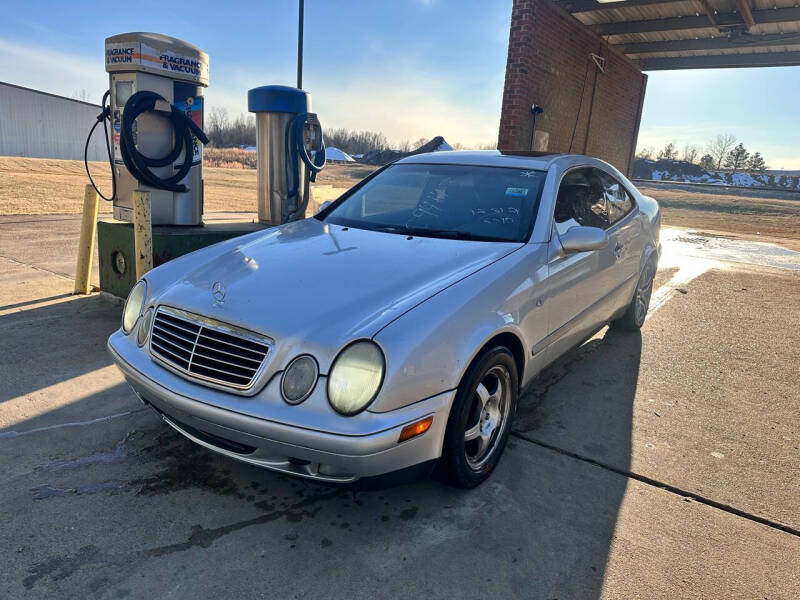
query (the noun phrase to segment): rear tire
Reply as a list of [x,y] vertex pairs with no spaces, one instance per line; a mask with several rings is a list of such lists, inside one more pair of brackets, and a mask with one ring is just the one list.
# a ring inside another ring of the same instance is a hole
[[649,306],[653,286],[653,282],[656,271],[656,266],[653,260],[648,260],[641,273],[632,299],[623,316],[618,319],[611,321],[610,327],[617,330],[634,331],[640,330],[645,321]]
[[505,447],[518,401],[518,377],[517,366],[511,351],[503,346],[495,346],[485,351],[475,359],[459,385],[449,418],[444,440],[442,456],[435,471],[439,477],[452,485],[465,489],[474,488],[488,478],[499,460]]

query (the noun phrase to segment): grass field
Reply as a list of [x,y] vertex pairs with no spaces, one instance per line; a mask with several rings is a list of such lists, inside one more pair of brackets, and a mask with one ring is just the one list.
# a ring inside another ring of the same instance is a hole
[[[83,163],[79,161],[9,157],[0,157],[0,215],[25,214],[75,214],[81,212],[85,185],[88,181]],[[226,211],[247,212],[256,210],[256,171],[251,169],[205,167],[204,172],[205,212]],[[317,185],[313,187],[315,201],[320,202],[337,197],[342,190],[350,187],[375,169],[359,165],[328,165],[317,179]],[[99,163],[89,163],[93,177],[103,193],[108,197],[111,192],[111,182],[108,164]],[[111,213],[111,203],[102,202],[100,209],[103,213]]]
[[[781,242],[796,249],[800,249],[800,201],[742,197],[678,190],[641,188],[643,192],[656,198],[663,208],[663,224],[712,232],[733,234],[747,238]],[[0,215],[75,214],[81,212],[84,187],[87,181],[83,163],[78,161],[0,157]],[[208,167],[204,168],[205,188],[205,211],[256,212],[256,172],[224,154],[212,156],[211,164],[226,164],[226,167]],[[331,164],[323,170],[313,188],[315,204],[337,197],[340,193],[373,171],[374,167],[356,164],[345,165]],[[110,193],[110,177],[105,163],[91,163],[92,172],[104,193]],[[110,213],[110,203],[101,204],[101,212]]]
[[797,200],[787,200],[763,198],[753,198],[697,192],[639,187],[641,192],[657,199],[662,210],[664,224],[682,228],[693,229],[711,232],[736,234],[744,238],[781,242],[794,249],[800,250],[800,194]]

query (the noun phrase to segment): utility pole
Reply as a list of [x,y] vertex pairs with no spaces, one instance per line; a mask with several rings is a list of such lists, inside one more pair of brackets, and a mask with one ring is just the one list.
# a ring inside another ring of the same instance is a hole
[[297,88],[302,90],[303,50],[303,37],[304,15],[304,0],[299,0],[299,13],[298,36],[298,47],[297,70]]

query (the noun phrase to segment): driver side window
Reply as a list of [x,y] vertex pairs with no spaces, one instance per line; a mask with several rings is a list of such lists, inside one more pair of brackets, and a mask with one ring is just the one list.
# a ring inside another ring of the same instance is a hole
[[584,168],[572,171],[563,177],[558,192],[554,214],[554,219],[557,231],[560,235],[575,225],[597,227],[605,230],[611,225],[605,194],[605,187],[599,171],[593,168]]

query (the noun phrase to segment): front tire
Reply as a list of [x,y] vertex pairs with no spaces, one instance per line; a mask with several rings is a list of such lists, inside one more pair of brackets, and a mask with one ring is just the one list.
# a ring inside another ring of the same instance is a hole
[[516,363],[510,350],[503,346],[496,346],[483,352],[471,365],[460,384],[450,413],[443,446],[442,456],[436,470],[442,479],[455,486],[466,489],[475,487],[488,478],[499,460],[505,447],[518,401],[518,375]]
[[630,331],[636,331],[642,328],[645,321],[649,306],[656,270],[656,266],[653,260],[648,260],[643,269],[634,292],[634,296],[622,317],[611,322],[610,327],[614,329]]

